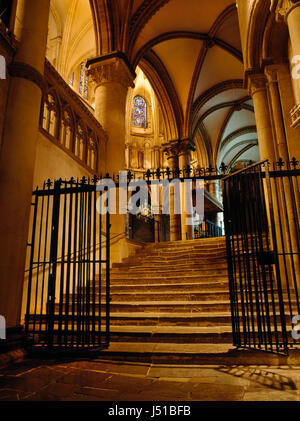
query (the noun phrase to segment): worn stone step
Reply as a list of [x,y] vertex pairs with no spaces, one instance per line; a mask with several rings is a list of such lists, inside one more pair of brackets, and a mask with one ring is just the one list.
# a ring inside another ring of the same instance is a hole
[[150,268],[159,268],[162,272],[173,268],[178,264],[180,264],[192,267],[212,267],[215,265],[220,265],[226,267],[227,263],[227,259],[201,259],[197,258],[193,259],[189,259],[183,258],[184,259],[176,258],[172,260],[165,260],[162,258],[156,258],[152,256],[148,256],[148,258],[142,259],[135,259],[131,258],[123,260],[123,263],[113,265],[113,268],[127,268],[132,267],[144,269]]
[[[111,325],[142,326],[151,326],[155,325],[164,326],[219,326],[224,325],[231,326],[231,317],[230,312],[202,312],[192,313],[176,312],[172,313],[164,312],[159,313],[155,312],[154,313],[146,312],[110,312],[110,321]],[[36,316],[36,323],[42,322],[42,324],[46,322],[46,318],[45,314],[40,316]],[[57,312],[54,316],[54,320],[56,324],[60,319],[65,322],[66,318],[62,314],[61,318]],[[33,323],[34,318],[30,314],[29,319],[30,323]],[[84,319],[87,323],[89,317],[85,315]],[[75,313],[74,318],[75,323],[78,318]],[[73,317],[69,314],[69,323]],[[90,312],[90,319],[92,320],[92,312]],[[102,315],[104,323],[105,312]],[[98,317],[98,312],[96,311],[95,316]]]
[[205,327],[176,327],[176,329],[168,327],[160,326],[111,326],[110,333],[110,342],[154,342],[161,343],[159,342],[174,343],[232,343],[232,334],[230,326],[220,326],[211,328]]
[[184,280],[188,277],[195,277],[200,276],[198,277],[213,276],[219,277],[221,276],[225,278],[228,273],[226,269],[218,269],[212,270],[214,269],[183,271],[178,271],[174,270],[167,272],[162,273],[161,271],[139,271],[133,272],[129,270],[127,271],[123,270],[117,271],[112,271],[110,275],[110,279],[133,279],[158,278],[165,277],[169,278],[174,278],[178,279],[181,276]]
[[233,365],[289,365],[294,364],[296,365],[300,363],[300,353],[298,349],[291,350],[288,356],[277,354],[264,352],[264,350],[238,349],[229,344],[208,344],[204,343],[190,344],[158,343],[152,343],[112,342],[108,349],[101,351],[98,357],[103,360],[107,360],[150,363],[154,364],[199,365],[224,365],[228,366]]
[[200,275],[192,275],[178,276],[172,275],[170,276],[163,274],[160,276],[138,277],[136,280],[131,277],[120,276],[120,277],[112,275],[111,278],[111,283],[123,281],[129,284],[136,284],[140,283],[149,284],[155,284],[159,283],[163,284],[174,283],[178,283],[178,284],[186,282],[193,283],[197,283],[202,284],[200,283],[209,281],[220,282],[224,282],[227,278],[221,274],[217,275],[210,274]]
[[[212,301],[214,302],[206,301],[187,301],[183,303],[180,301],[170,301],[146,302],[138,301],[120,302],[110,301],[110,308],[111,312],[132,312],[134,313],[141,312],[142,315],[148,312],[152,313],[155,312],[159,314],[164,313],[171,313],[171,314],[184,312],[187,313],[210,312],[230,311],[230,305],[228,301]],[[86,299],[80,301],[81,305],[89,306],[91,309],[92,305],[98,312],[99,308],[99,304],[96,300],[95,304],[91,298],[88,302]],[[102,307],[104,312],[106,305],[103,301]],[[56,304],[56,311],[59,312],[59,304]],[[74,300],[76,306],[78,300]]]
[[[184,282],[180,283],[176,282],[164,283],[159,282],[155,283],[151,283],[135,282],[131,284],[129,283],[119,283],[116,281],[111,283],[110,290],[112,293],[121,292],[164,292],[176,292],[183,293],[197,291],[205,291],[209,290],[213,292],[224,291],[229,292],[228,280],[215,281],[214,279],[206,281],[200,282]],[[101,286],[101,290],[105,292],[106,284],[104,281]],[[96,286],[96,291],[99,291],[99,282]]]
[[[182,303],[187,301],[191,302],[198,301],[227,300],[229,303],[229,292],[225,291],[197,291],[193,292],[189,291],[181,291],[169,292],[171,291],[153,292],[151,289],[148,291],[136,293],[135,291],[125,292],[111,292],[110,295],[112,302],[123,302],[137,301],[141,302],[170,301],[180,301]],[[96,303],[99,299],[99,292],[96,292],[95,295]],[[93,297],[93,291],[90,291],[90,297]],[[105,293],[103,290],[102,296],[104,299]],[[76,301],[77,294],[74,294],[75,299]],[[74,295],[70,295],[70,299],[72,299]]]
[[151,325],[155,324],[163,326],[210,326],[231,325],[231,314],[228,312],[222,312],[218,313],[214,312],[202,313],[187,313],[181,312],[165,313],[161,312],[160,314],[147,312],[140,313],[138,312],[134,313],[132,312],[127,313],[115,312],[110,314],[111,325]]
[[[217,258],[225,260],[226,258],[226,254],[224,250],[219,252],[204,252],[198,253],[200,252],[177,253],[168,254],[162,253],[151,253],[151,259],[157,260],[161,259],[165,262],[173,262],[178,259],[181,260],[195,261],[199,259],[205,260],[203,259],[212,260],[217,259]],[[149,258],[149,254],[145,253],[146,254],[135,255],[124,259],[124,262],[139,261],[146,261],[147,258]]]
[[167,258],[179,257],[186,256],[201,256],[205,257],[212,256],[212,257],[226,255],[226,249],[213,247],[210,249],[205,248],[201,249],[195,249],[175,250],[171,250],[159,249],[151,251],[151,253],[145,250],[140,250],[136,252],[135,256],[140,258],[151,255],[152,256],[161,256]]
[[198,292],[203,290],[204,291],[209,290],[213,292],[228,292],[228,280],[218,281],[211,280],[213,281],[204,281],[200,284],[199,282],[189,283],[191,282],[173,283],[154,283],[150,284],[148,283],[128,284],[123,284],[111,283],[111,293],[118,292],[145,292],[145,291],[149,292],[153,291],[158,293],[159,292],[174,293],[172,292],[184,293],[188,292],[189,293]]
[[154,243],[150,243],[145,245],[144,248],[150,250],[155,247],[156,248],[172,248],[193,247],[216,246],[220,245],[221,246],[225,246],[226,242],[225,237],[214,237],[210,238],[204,238],[192,240],[171,241],[167,242]]
[[227,270],[228,266],[226,261],[221,261],[219,259],[212,263],[207,262],[206,260],[202,262],[197,261],[193,263],[185,261],[182,262],[178,261],[175,266],[172,264],[160,263],[162,262],[156,263],[147,261],[142,264],[136,262],[129,264],[113,264],[111,271],[113,273],[119,271],[126,270],[132,273],[151,270],[157,272],[161,271],[165,271],[169,272],[170,270],[175,271],[184,271],[191,270],[189,271],[200,270],[204,270],[211,269],[213,265],[217,269],[223,269]]

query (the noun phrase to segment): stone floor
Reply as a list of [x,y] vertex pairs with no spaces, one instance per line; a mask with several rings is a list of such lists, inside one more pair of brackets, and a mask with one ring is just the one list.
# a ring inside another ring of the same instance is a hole
[[267,401],[300,401],[300,366],[204,366],[162,365],[109,362],[98,359],[69,361],[55,360],[27,359],[21,362],[13,364],[0,371],[0,401],[107,401],[111,402],[130,401]]

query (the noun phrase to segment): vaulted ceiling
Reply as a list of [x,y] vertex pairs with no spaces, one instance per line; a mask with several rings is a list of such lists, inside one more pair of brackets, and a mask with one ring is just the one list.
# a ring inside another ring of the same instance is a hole
[[236,5],[232,0],[51,0],[51,9],[59,24],[62,37],[59,71],[67,78],[69,69],[82,57],[89,58],[119,50],[126,54],[133,69],[139,66],[147,76],[157,96],[169,127],[167,140],[189,137],[195,141],[198,149],[207,153],[202,165],[219,166],[224,161],[226,165],[233,166],[237,160],[259,160],[253,103],[243,85],[244,72],[241,43]]

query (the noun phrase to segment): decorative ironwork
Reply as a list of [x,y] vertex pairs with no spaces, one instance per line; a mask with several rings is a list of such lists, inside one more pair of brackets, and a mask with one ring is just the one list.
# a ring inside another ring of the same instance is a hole
[[91,180],[84,177],[81,179],[57,180],[53,183],[49,180],[44,184],[42,189],[37,189],[32,193],[34,198],[30,248],[30,263],[28,272],[27,301],[25,323],[26,333],[33,338],[34,344],[46,348],[97,348],[107,347],[109,343],[110,293],[110,273],[109,269],[110,243],[110,229],[109,214],[104,216],[97,213],[97,202],[102,200],[102,194],[96,190],[97,176]]
[[258,163],[224,178],[224,212],[229,274],[229,279],[234,345],[238,347],[249,347],[274,352],[287,354],[290,347],[295,344],[292,334],[292,317],[300,314],[299,288],[300,282],[299,257],[300,247],[300,233],[299,184],[300,170],[296,170],[297,162],[294,157],[290,163],[286,163],[281,159],[273,165],[274,171],[269,171],[269,162]]

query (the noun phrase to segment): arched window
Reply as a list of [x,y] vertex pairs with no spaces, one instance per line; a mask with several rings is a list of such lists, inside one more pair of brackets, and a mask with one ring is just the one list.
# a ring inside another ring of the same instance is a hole
[[86,131],[83,125],[82,125],[80,121],[77,125],[77,129],[75,135],[75,141],[74,154],[81,160],[85,161],[85,156],[86,136]]
[[62,115],[61,137],[60,141],[62,145],[71,150],[72,149],[73,133],[73,128],[74,126],[72,116],[70,111],[65,109]]
[[84,62],[82,62],[80,68],[80,84],[79,91],[80,93],[84,98],[88,99],[88,85],[89,81],[87,71],[86,66]]
[[43,120],[42,125],[43,129],[47,131],[49,134],[55,138],[57,138],[58,122],[58,104],[56,98],[53,94],[54,93],[48,93],[46,96],[44,103],[43,116]]
[[135,127],[139,127],[146,128],[147,126],[147,104],[144,98],[140,96],[136,96],[133,101],[133,118],[132,125]]

